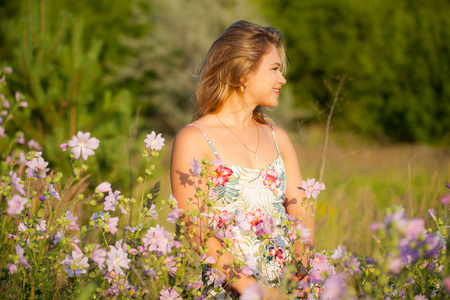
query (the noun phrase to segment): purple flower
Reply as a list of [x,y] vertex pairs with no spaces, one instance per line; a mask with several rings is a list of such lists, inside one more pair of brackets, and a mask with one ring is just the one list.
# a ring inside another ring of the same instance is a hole
[[115,205],[116,205],[119,198],[120,191],[115,191],[113,194],[112,191],[109,191],[109,193],[107,197],[105,197],[104,208],[105,211],[115,211]]
[[424,225],[425,223],[423,219],[412,219],[407,221],[405,228],[406,238],[410,241],[412,241],[416,239],[424,230]]
[[27,199],[15,194],[7,203],[8,206],[7,213],[11,215],[15,215],[22,214],[20,213],[24,210],[26,203],[27,205]]
[[29,140],[27,144],[29,148],[35,150],[42,151],[42,147],[40,146],[38,142],[33,139]]
[[133,232],[137,232],[142,228],[143,228],[144,225],[142,223],[138,225],[133,227],[128,226],[122,227],[128,231],[132,232],[135,233]]
[[46,172],[50,169],[45,167],[49,164],[48,163],[47,161],[46,163],[42,157],[37,157],[39,158],[34,158],[26,163],[28,167],[27,172],[27,176],[28,178],[33,177],[38,179],[47,177],[46,176]]
[[49,183],[48,191],[51,197],[55,198],[56,199],[61,200],[60,195],[56,191],[53,185]]
[[360,268],[360,263],[357,258],[352,255],[344,262],[345,268],[347,268],[348,272],[353,275],[353,274],[362,272],[361,271]]
[[14,264],[9,264],[8,267],[8,272],[9,270],[10,274],[15,274],[13,273],[17,272],[18,269],[16,265]]
[[257,261],[256,256],[252,254],[248,254],[245,258],[245,264],[241,271],[244,275],[249,276],[253,275],[253,271],[255,271],[257,267]]
[[250,284],[243,292],[239,299],[244,300],[262,300],[264,297],[266,293],[264,288],[259,284]]
[[447,180],[446,185],[446,186],[449,190],[450,188],[450,184]]
[[125,277],[126,276],[122,269],[122,268],[127,269],[129,269],[129,264],[132,260],[128,258],[128,256],[127,252],[123,250],[123,247],[119,247],[122,240],[119,240],[120,243],[116,243],[116,247],[112,246],[110,246],[110,250],[107,255],[108,257],[106,261],[106,263],[108,267],[108,272],[114,271],[117,274],[121,275]]
[[345,281],[346,277],[344,273],[337,273],[339,274],[332,275],[327,278],[323,286],[323,291],[320,297],[320,299],[329,300],[333,300],[348,299],[346,298],[348,295],[347,286]]
[[311,270],[311,274],[310,279],[312,283],[320,283],[324,280],[326,276],[335,274],[334,266],[331,265],[328,260],[326,256],[321,254],[315,254],[311,264],[312,269]]
[[62,229],[58,231],[54,238],[54,245],[57,245],[62,238],[64,238],[64,230]]
[[192,167],[191,170],[194,175],[199,178],[200,178],[201,172],[201,165],[197,159],[193,158],[189,160]]
[[254,227],[256,235],[259,236],[263,236],[261,235],[266,234],[268,236],[272,236],[274,229],[273,218],[268,214],[264,214],[262,217],[262,222],[259,223]]
[[150,217],[155,219],[156,221],[158,218],[158,214],[156,210],[155,209],[155,204],[152,204],[149,209],[147,213]]
[[302,181],[302,190],[303,188],[306,194],[306,198],[308,199],[312,197],[313,199],[317,199],[318,194],[319,196],[320,191],[325,189],[325,184],[317,182],[315,182],[315,178],[311,179],[308,178],[307,181]]
[[105,250],[98,245],[96,245],[92,253],[91,258],[98,266],[101,269],[103,269],[105,265],[104,266],[104,262],[106,261],[106,256],[107,254]]
[[160,292],[160,296],[159,300],[183,300],[181,299],[183,298],[179,297],[179,293],[174,289],[169,288],[161,291]]
[[170,214],[169,212],[168,218],[165,220],[169,223],[175,223],[180,216],[181,215],[181,211],[178,207],[174,207],[171,212]]
[[68,149],[68,143],[63,143],[59,145],[60,149],[64,152]]
[[71,147],[71,153],[74,154],[75,159],[79,159],[81,155],[85,161],[88,157],[95,154],[93,150],[97,149],[100,143],[99,139],[95,138],[90,138],[90,132],[84,133],[79,131],[75,137],[75,134],[69,142],[68,141],[68,146]]
[[78,217],[73,214],[69,208],[66,212],[66,216],[65,218],[68,222],[68,224],[67,229],[72,230],[79,230],[79,228],[76,222],[78,218]]
[[152,149],[150,150],[154,150],[158,151],[162,149],[162,148],[165,144],[164,143],[165,139],[161,137],[161,133],[160,132],[157,136],[156,134],[153,130],[151,133],[152,134],[147,134],[147,139],[144,140],[145,144],[146,142],[146,147]]
[[16,254],[17,255],[19,256],[19,263],[26,268],[30,268],[31,266],[32,265],[28,264],[27,260],[24,256],[24,249],[19,245],[21,244],[17,244],[15,248]]
[[223,282],[225,281],[226,275],[220,271],[214,268],[211,268],[210,270],[206,272],[206,276],[208,276],[208,279],[207,284],[209,285],[213,284],[215,286],[213,287],[218,287],[222,286]]
[[338,260],[343,259],[346,253],[345,248],[345,247],[340,245],[334,250],[332,256],[331,254],[331,259]]
[[110,192],[112,191],[111,187],[111,183],[107,182],[103,182],[99,184],[95,189],[96,192],[103,193]]
[[69,276],[69,277],[73,277],[74,273],[78,278],[81,274],[87,273],[88,272],[84,269],[88,267],[89,267],[88,261],[88,257],[83,257],[83,253],[77,253],[76,251],[72,251],[72,256],[66,254],[66,258],[62,261],[60,263],[61,265],[65,265],[62,269],[67,272]]
[[144,242],[144,246],[150,251],[158,251],[166,254],[171,251],[171,248],[175,245],[173,241],[173,236],[157,224],[156,227],[150,227],[145,236],[142,240]]
[[15,190],[23,196],[25,196],[24,184],[21,184],[21,178],[17,176],[15,172],[10,171],[9,176],[10,174],[11,180],[11,181]]

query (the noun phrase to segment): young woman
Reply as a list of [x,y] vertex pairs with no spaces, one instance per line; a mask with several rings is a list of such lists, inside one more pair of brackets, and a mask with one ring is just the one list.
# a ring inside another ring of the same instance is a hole
[[[276,107],[282,87],[286,82],[283,73],[286,62],[281,33],[272,28],[264,27],[244,21],[238,21],[225,30],[212,45],[200,67],[195,100],[193,122],[179,131],[174,142],[171,163],[171,179],[173,194],[184,211],[195,209],[205,213],[208,209],[204,199],[196,196],[197,188],[208,191],[205,178],[195,178],[192,165],[193,159],[200,161],[205,158],[216,163],[210,170],[216,170],[216,185],[209,189],[210,199],[214,204],[211,208],[220,216],[237,216],[243,213],[257,220],[267,215],[274,218],[276,236],[279,225],[287,216],[300,217],[311,231],[310,243],[305,245],[295,244],[295,260],[306,266],[310,262],[305,248],[311,248],[314,241],[314,224],[312,218],[308,219],[301,202],[305,192],[298,188],[302,181],[295,150],[286,132],[280,128],[269,124],[263,114],[262,107]],[[283,265],[274,263],[275,259],[270,261],[258,249],[261,243],[257,234],[243,234],[236,226],[233,230],[233,244],[227,248],[218,236],[206,239],[204,234],[206,226],[217,226],[217,221],[213,224],[207,220],[202,220],[196,225],[186,216],[186,228],[196,231],[190,243],[196,248],[206,242],[207,253],[218,261],[216,267],[226,274],[233,290],[240,294],[249,286],[257,283],[264,287],[267,299],[286,297],[275,288]],[[237,258],[244,260],[256,255],[257,267],[252,276],[246,276],[233,263]],[[270,250],[282,253],[289,242],[280,236]],[[303,266],[292,280],[307,282],[309,277]],[[309,293],[309,287],[296,291],[301,296]],[[283,261],[286,257],[281,255],[277,258]]]

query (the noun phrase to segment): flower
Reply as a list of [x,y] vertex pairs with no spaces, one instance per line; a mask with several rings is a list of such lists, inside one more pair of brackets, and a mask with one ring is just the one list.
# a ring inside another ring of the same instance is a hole
[[446,205],[450,204],[450,193],[445,194],[444,196],[442,196],[440,200],[441,204]]
[[62,151],[65,152],[68,148],[68,143],[61,143],[59,146]]
[[346,269],[347,267],[348,272],[353,275],[353,274],[362,272],[361,271],[360,268],[360,263],[356,257],[352,256],[351,255],[344,263]]
[[16,174],[17,173],[10,171],[9,176],[10,174],[12,184],[13,184],[14,189],[18,192],[23,196],[25,196],[24,184],[21,184],[21,180],[19,176],[18,178]]
[[46,220],[37,219],[38,223],[38,224],[35,225],[35,229],[38,231],[44,232],[45,234],[46,230]]
[[208,285],[213,284],[214,284],[214,287],[218,287],[222,286],[223,282],[225,281],[226,275],[220,271],[214,268],[211,268],[210,270],[206,272],[206,276],[208,276],[208,280],[207,283]]
[[10,274],[15,274],[13,273],[17,272],[18,269],[16,265],[14,264],[9,264],[8,267],[8,272],[9,270]]
[[8,206],[7,213],[12,215],[21,214],[21,213],[25,207],[26,202],[27,204],[27,199],[15,194],[7,203]]
[[111,187],[111,183],[107,182],[103,182],[99,184],[95,189],[95,191],[100,193],[104,193],[112,191]]
[[181,215],[181,211],[178,207],[174,207],[171,212],[168,216],[166,220],[169,223],[175,223],[180,216]]
[[330,258],[335,260],[339,260],[343,258],[344,258],[346,251],[344,246],[339,245],[333,252],[333,253]]
[[104,267],[104,262],[106,261],[106,257],[107,253],[102,247],[101,249],[99,245],[96,245],[92,253],[91,258],[98,266],[101,269],[105,268]]
[[110,250],[107,254],[108,258],[106,261],[106,263],[108,267],[108,272],[114,271],[117,274],[121,275],[125,277],[126,276],[122,269],[122,268],[126,269],[130,269],[128,264],[132,261],[128,257],[128,256],[127,252],[123,250],[123,247],[120,247],[122,240],[121,240],[117,242],[116,243],[116,247],[114,246],[109,246]]
[[27,261],[27,260],[24,256],[24,249],[19,245],[21,244],[17,244],[15,248],[16,254],[17,255],[19,256],[19,263],[26,268],[30,268],[31,266]]
[[328,260],[326,256],[321,254],[315,254],[311,264],[312,269],[311,270],[311,274],[310,279],[312,283],[320,283],[325,279],[326,275],[334,275],[335,273],[334,266],[331,265]]
[[54,238],[54,245],[57,245],[62,238],[64,238],[64,230],[62,229],[58,231]]
[[259,300],[263,299],[266,293],[263,287],[259,284],[255,283],[256,284],[250,284],[243,292],[239,299],[244,300]]
[[79,228],[76,222],[78,218],[78,217],[73,214],[69,208],[66,212],[66,216],[65,218],[68,222],[69,223],[67,227],[67,229],[72,230],[79,230]]
[[109,191],[109,193],[107,197],[105,197],[104,208],[105,211],[115,211],[115,205],[116,205],[119,198],[120,191],[115,191],[113,194],[112,191]]
[[27,172],[27,176],[28,178],[33,177],[38,179],[47,177],[46,176],[46,172],[50,169],[45,167],[48,165],[48,162],[45,162],[43,158],[41,157],[36,158],[36,157],[31,160],[32,161],[27,161],[27,163],[26,163],[28,167]]
[[60,263],[61,265],[65,265],[66,266],[62,269],[67,272],[69,276],[69,277],[73,277],[74,273],[78,278],[82,274],[87,273],[86,269],[85,268],[89,267],[88,261],[88,257],[83,257],[83,253],[77,253],[76,251],[72,251],[72,256],[66,254],[66,258],[62,261]]
[[6,138],[7,134],[6,136],[5,130],[3,126],[0,126],[0,137],[2,138]]
[[29,140],[27,144],[30,149],[32,149],[40,151],[42,150],[42,148],[39,144],[38,142],[33,139],[32,139],[30,140]]
[[331,300],[347,299],[348,295],[348,293],[347,286],[345,281],[346,277],[344,273],[337,273],[339,274],[332,275],[327,278],[323,286],[323,292],[321,295],[320,299]]
[[222,165],[220,165],[215,171],[213,176],[210,176],[210,179],[216,187],[219,185],[225,186],[225,183],[228,182],[229,178],[233,173],[233,172],[231,169],[227,168]]
[[85,161],[90,156],[95,154],[93,150],[97,149],[100,143],[99,139],[95,138],[90,138],[90,132],[84,133],[79,131],[75,137],[75,134],[69,142],[68,141],[68,146],[71,147],[71,153],[74,154],[75,159],[79,159],[81,155]]
[[155,209],[156,205],[154,204],[152,204],[149,209],[147,213],[150,217],[155,219],[156,221],[158,218],[158,214],[156,210]]
[[60,195],[55,191],[57,190],[55,190],[53,185],[49,183],[49,186],[48,191],[51,197],[55,198],[56,199],[61,200]]
[[282,249],[275,246],[269,251],[269,255],[273,256],[277,259],[276,260],[279,265],[283,265],[285,261],[284,254]]
[[261,169],[260,174],[263,178],[263,184],[264,186],[268,186],[271,191],[274,191],[278,185],[279,186],[281,183],[281,181],[278,177],[277,179],[277,174],[275,170],[276,169],[271,169],[268,171],[262,170]]
[[161,295],[159,299],[162,300],[183,300],[181,299],[183,298],[179,297],[179,293],[174,289],[168,288],[169,289],[162,290],[160,291],[160,295]]
[[158,151],[162,149],[162,148],[165,144],[164,143],[165,139],[161,137],[161,133],[160,132],[157,136],[156,134],[153,130],[151,133],[152,134],[147,134],[147,139],[144,140],[145,144],[146,142],[146,147],[151,148],[149,149]]
[[193,158],[191,160],[190,158],[190,163],[192,166],[191,170],[194,175],[199,178],[200,178],[201,172],[201,165],[197,159]]
[[318,194],[319,196],[320,191],[325,189],[325,184],[317,182],[315,182],[315,178],[311,179],[308,178],[306,182],[304,181],[302,181],[302,188],[305,192],[306,194],[306,198],[308,199],[312,197],[313,199],[317,199]]
[[109,217],[106,228],[108,229],[111,234],[115,234],[116,233],[118,229],[117,230],[117,226],[119,219],[119,217],[111,217],[110,219]]
[[150,251],[159,251],[165,254],[171,251],[171,248],[175,245],[173,241],[173,236],[169,232],[165,231],[163,227],[160,227],[158,223],[155,227],[150,227],[145,236],[142,240],[144,242],[144,246]]
[[177,262],[177,261],[174,260],[174,256],[169,256],[165,258],[165,266],[168,270],[168,273],[173,277],[175,276],[178,269],[176,266]]

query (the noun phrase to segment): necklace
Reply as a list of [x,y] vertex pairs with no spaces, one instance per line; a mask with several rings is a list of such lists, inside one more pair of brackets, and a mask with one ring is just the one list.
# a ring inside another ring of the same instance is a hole
[[[248,148],[246,144],[230,129],[232,128],[230,128],[223,123],[217,114],[216,115],[216,116],[221,124],[231,132],[241,143],[248,151],[255,154],[256,161],[257,159],[258,161],[258,157],[257,153],[259,146],[259,129],[257,124],[255,123],[255,124],[257,131],[257,146],[255,151],[252,150]],[[252,118],[253,122],[255,122],[254,120],[253,120]]]

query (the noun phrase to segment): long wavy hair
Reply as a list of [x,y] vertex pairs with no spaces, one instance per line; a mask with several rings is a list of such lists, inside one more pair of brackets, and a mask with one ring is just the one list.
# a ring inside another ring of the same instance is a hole
[[[193,120],[197,120],[203,116],[220,111],[225,101],[234,93],[242,97],[244,89],[242,79],[249,79],[253,73],[257,71],[261,63],[263,56],[267,54],[272,43],[276,48],[281,60],[281,69],[284,74],[286,64],[286,60],[283,37],[281,32],[271,27],[264,27],[242,20],[234,23],[230,26],[214,41],[205,58],[199,66],[198,71],[198,80],[195,93]],[[253,119],[260,123],[265,124],[267,123],[261,106],[257,106],[253,112]]]

